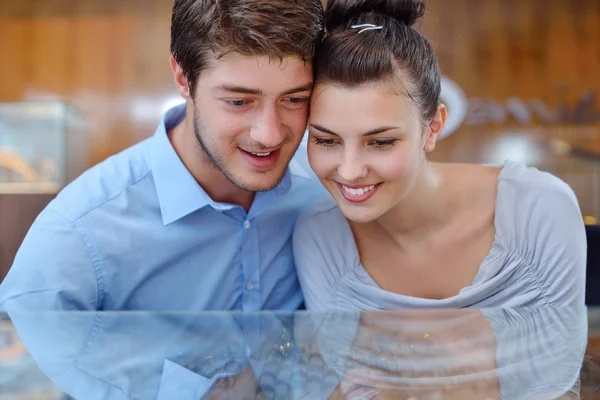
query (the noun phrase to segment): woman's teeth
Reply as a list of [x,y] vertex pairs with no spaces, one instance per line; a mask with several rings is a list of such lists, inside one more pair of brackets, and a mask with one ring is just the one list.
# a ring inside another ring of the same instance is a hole
[[361,195],[370,191],[374,189],[376,185],[373,185],[366,187],[354,189],[355,188],[350,188],[346,186],[342,185],[343,189],[348,193],[352,195]]

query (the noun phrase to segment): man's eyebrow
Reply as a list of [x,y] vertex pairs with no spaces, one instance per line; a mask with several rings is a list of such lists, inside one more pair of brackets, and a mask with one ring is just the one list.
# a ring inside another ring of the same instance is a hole
[[[226,84],[222,84],[213,88],[212,91],[224,91],[233,93],[244,94],[259,96],[263,96],[264,94],[263,90],[243,86],[237,85]],[[312,89],[314,83],[310,82],[309,83],[287,90],[280,94],[280,96],[283,96],[296,93],[308,91]]]
[[291,94],[296,93],[308,91],[313,89],[313,83],[311,82],[309,83],[308,83],[286,91],[280,94],[282,96]]
[[247,94],[259,96],[262,96],[263,94],[262,90],[237,85],[223,84],[213,88],[213,91],[223,91],[242,94]]

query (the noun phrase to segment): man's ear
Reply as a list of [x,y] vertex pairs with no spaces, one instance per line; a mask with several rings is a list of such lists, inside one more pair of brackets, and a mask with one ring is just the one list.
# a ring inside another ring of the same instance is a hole
[[172,55],[170,57],[170,64],[176,86],[177,86],[179,93],[183,98],[187,100],[192,101],[191,94],[190,96],[189,82],[185,74],[182,69]]

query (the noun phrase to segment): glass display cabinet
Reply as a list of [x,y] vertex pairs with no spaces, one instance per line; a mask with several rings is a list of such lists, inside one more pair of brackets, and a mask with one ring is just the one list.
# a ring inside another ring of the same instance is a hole
[[56,193],[72,179],[74,173],[79,173],[77,166],[84,164],[87,158],[86,133],[85,119],[77,110],[62,101],[25,101],[23,102],[0,103],[0,193],[15,194]]

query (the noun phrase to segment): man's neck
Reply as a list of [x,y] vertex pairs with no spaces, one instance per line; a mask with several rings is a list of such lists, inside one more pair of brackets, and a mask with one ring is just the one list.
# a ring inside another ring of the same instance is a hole
[[183,121],[179,124],[167,132],[168,137],[175,151],[184,165],[202,188],[210,197],[214,202],[234,204],[242,206],[247,213],[254,199],[255,193],[241,189],[228,180],[218,168],[214,164],[199,144],[195,137],[193,130],[193,121],[187,113]]

